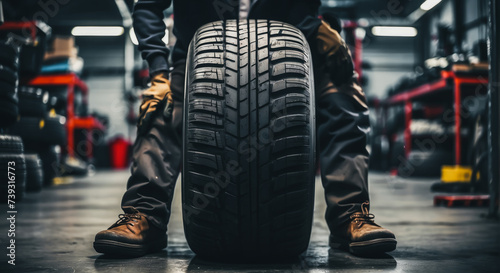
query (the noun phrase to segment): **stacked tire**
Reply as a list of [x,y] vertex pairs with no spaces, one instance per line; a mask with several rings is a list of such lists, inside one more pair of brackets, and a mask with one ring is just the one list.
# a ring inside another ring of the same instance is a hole
[[4,135],[0,135],[0,169],[1,185],[0,200],[3,204],[8,199],[16,202],[20,201],[24,198],[26,185],[26,165],[25,158],[23,154],[24,148],[21,138],[16,136]]
[[19,53],[17,48],[6,43],[0,42],[0,117],[0,128],[5,128],[14,124],[17,120],[19,112],[18,109],[17,87],[18,83],[18,67]]
[[[58,146],[65,144],[66,139],[65,118],[48,110],[47,104],[49,99],[49,93],[39,88],[29,87],[24,86],[19,88],[19,107],[20,117],[19,121],[10,128],[10,132],[21,137],[25,145],[26,151],[29,155],[26,160],[30,161],[28,165],[33,172],[29,174],[28,187],[29,191],[39,191],[41,188],[40,181],[40,175],[44,184],[49,185],[53,184],[53,180],[59,175],[59,160],[57,154]],[[37,168],[41,169],[38,172]]]
[[262,20],[237,21],[229,20],[207,24],[199,29],[191,43],[188,55],[184,119],[183,184],[182,195],[184,228],[187,241],[192,250],[199,255],[212,257],[273,258],[296,256],[308,248],[313,216],[315,163],[314,95],[311,57],[307,41],[301,32],[292,26],[281,22]]

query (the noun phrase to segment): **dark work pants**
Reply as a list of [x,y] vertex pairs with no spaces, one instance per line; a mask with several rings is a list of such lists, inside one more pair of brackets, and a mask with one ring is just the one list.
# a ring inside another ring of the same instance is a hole
[[[366,150],[366,133],[369,127],[365,97],[361,89],[354,80],[343,86],[337,88],[329,81],[320,61],[316,61],[315,66],[317,129],[318,152],[321,168],[321,176],[327,203],[326,220],[331,231],[335,232],[336,228],[347,222],[351,213],[360,211],[360,204],[368,200],[367,172],[368,164],[368,154]],[[176,62],[171,77],[171,87],[174,93],[174,110],[172,120],[164,121],[162,115],[158,114],[149,133],[143,136],[139,136],[134,144],[132,174],[127,185],[127,190],[122,199],[122,208],[128,213],[126,206],[132,206],[147,215],[150,222],[161,229],[166,230],[170,213],[175,184],[180,170],[182,152],[182,120],[185,62]],[[317,19],[310,18],[295,25],[304,32],[311,46],[314,60],[321,60],[315,53],[315,30],[319,24]]]
[[156,115],[149,132],[142,136],[138,136],[133,147],[131,174],[127,184],[127,190],[122,199],[122,208],[126,213],[130,212],[128,207],[132,206],[148,216],[148,220],[153,224],[162,230],[166,230],[170,214],[175,184],[180,171],[182,158],[182,129],[183,99],[185,72],[185,61],[179,61],[174,64],[174,69],[170,75],[171,83],[171,88],[173,92],[174,104],[172,119],[165,122],[160,110]]

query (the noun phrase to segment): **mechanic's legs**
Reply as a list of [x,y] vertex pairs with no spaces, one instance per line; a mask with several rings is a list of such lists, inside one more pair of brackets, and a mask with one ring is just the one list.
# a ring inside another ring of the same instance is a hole
[[107,230],[99,232],[95,237],[94,248],[99,252],[113,255],[128,256],[140,256],[150,252],[158,251],[166,247],[167,243],[166,231],[169,218],[175,183],[179,174],[182,157],[182,123],[184,76],[185,63],[177,63],[171,77],[171,88],[174,94],[174,106],[172,118],[168,120],[163,119],[162,110],[157,112],[148,132],[137,137],[133,151],[133,162],[131,170],[131,176],[128,181],[127,188],[122,200],[122,208],[126,214],[120,215],[120,219]]
[[396,239],[392,232],[377,225],[373,220],[374,216],[369,213],[368,174],[368,153],[366,149],[366,135],[370,127],[365,97],[360,86],[359,86],[354,78],[350,82],[337,88],[330,83],[325,86],[318,86],[317,111],[317,135],[322,182],[324,187],[327,208],[325,217],[331,233],[329,241],[331,247],[344,249],[356,254],[378,254],[394,250],[396,246]]
[[[357,76],[353,71],[350,53],[337,31],[325,23],[318,24],[318,19],[308,19],[297,25],[305,34],[311,47],[314,66],[316,95],[317,133],[318,148],[322,182],[324,187],[327,206],[325,218],[331,232],[330,241],[330,247],[346,249],[355,254],[375,254],[394,250],[396,246],[395,236],[392,232],[375,224],[373,214],[369,214],[368,171],[368,161],[369,157],[366,147],[366,135],[370,128],[366,99],[362,89],[357,82]],[[333,54],[332,48],[340,48]]]
[[333,86],[319,94],[317,100],[317,134],[319,158],[322,182],[324,187],[327,205],[326,218],[328,226],[332,232],[349,221],[350,214],[361,211],[361,204],[369,200],[367,177],[368,165],[368,153],[366,149],[366,134],[369,128],[368,112],[361,89],[354,81],[337,89]]
[[182,111],[182,103],[178,103],[174,100],[174,106],[173,117],[171,121],[166,121],[159,112],[152,124],[150,131],[145,136],[138,136],[133,149],[133,158],[131,170],[132,174],[127,183],[127,190],[124,195],[122,201],[122,207],[125,213],[130,213],[130,207],[133,207],[146,215],[151,224],[166,231],[168,222],[175,184],[180,170],[181,159],[182,153],[181,149],[182,141],[181,137]]

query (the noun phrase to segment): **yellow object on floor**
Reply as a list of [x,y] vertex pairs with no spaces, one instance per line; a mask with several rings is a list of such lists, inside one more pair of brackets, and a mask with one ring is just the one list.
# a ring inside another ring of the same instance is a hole
[[468,166],[459,166],[461,165],[450,166],[444,165],[443,167],[442,165],[442,170],[441,181],[444,183],[470,183],[472,175],[472,168]]

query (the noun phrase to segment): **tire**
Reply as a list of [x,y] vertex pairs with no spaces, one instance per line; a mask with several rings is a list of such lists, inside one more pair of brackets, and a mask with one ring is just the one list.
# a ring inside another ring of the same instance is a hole
[[3,118],[0,118],[0,127],[6,128],[12,125],[17,121],[19,113],[18,107],[18,103],[17,90],[16,85],[10,83],[4,82],[0,80],[0,116]]
[[47,104],[49,97],[48,92],[44,92],[42,89],[29,87],[21,87],[18,94],[19,96],[19,112],[21,116],[26,117],[45,117],[47,114]]
[[452,165],[454,157],[452,152],[447,150],[443,149],[436,148],[435,150],[423,151],[413,150],[409,153],[407,161],[400,168],[398,172],[401,176],[416,177],[432,177],[439,178],[441,174],[441,169],[443,165]]
[[0,64],[9,67],[17,72],[19,65],[18,61],[19,53],[14,47],[3,43],[0,43]]
[[315,157],[315,127],[313,77],[310,51],[305,38],[300,31],[290,25],[274,21],[260,20],[241,21],[230,20],[207,24],[198,30],[190,46],[188,56],[184,117],[183,185],[182,192],[184,230],[188,244],[197,255],[213,257],[262,258],[296,256],[307,249],[311,231],[314,201]]
[[13,70],[13,69],[6,66],[0,64],[0,81],[13,85],[15,85],[17,84],[18,76],[17,72]]
[[42,190],[43,182],[43,175],[42,162],[37,154],[25,154],[26,168],[27,175],[26,184],[26,192],[39,192]]
[[[6,202],[8,197],[7,195],[9,187],[9,179],[7,177],[8,172],[14,172],[15,188],[15,199],[10,199],[15,201],[16,203],[24,198],[25,193],[26,177],[26,165],[24,155],[18,154],[0,154],[0,171],[6,179],[2,179],[1,182],[2,183],[1,188],[0,200],[3,202]],[[9,166],[13,168],[9,169]]]
[[0,154],[23,154],[24,150],[22,139],[18,136],[4,135],[0,135]]
[[15,85],[0,81],[0,100],[6,100],[10,102],[16,103],[18,102],[17,89]]
[[42,165],[43,179],[43,185],[48,186],[55,184],[53,179],[60,176],[60,158],[57,146],[41,146],[30,144],[26,145],[27,153],[36,153],[40,157]]
[[4,128],[9,127],[16,123],[17,120],[19,115],[18,111],[18,107],[17,103],[7,100],[0,100],[0,116],[3,118],[0,118],[0,128]]
[[432,146],[426,144],[433,140],[428,137],[418,138],[413,135],[411,150],[406,158],[405,153],[404,133],[399,133],[391,146],[391,167],[397,170],[399,176],[404,177],[439,177],[441,174],[441,169],[443,165],[453,165],[454,156],[449,141],[436,144]]
[[386,135],[377,135],[373,137],[372,136],[369,166],[371,170],[384,171],[388,169],[388,162],[389,144]]
[[25,143],[32,143],[44,145],[62,145],[66,142],[65,119],[64,117],[56,115],[57,116],[49,116],[44,118],[34,117],[22,117],[11,129],[11,133],[21,136],[21,137]]
[[396,138],[391,141],[389,147],[390,145],[389,160],[389,166],[391,170],[398,169],[405,165],[406,159],[407,161],[405,154],[405,148],[404,135],[401,133],[397,134]]
[[446,128],[440,122],[432,120],[418,119],[413,119],[410,126],[411,132],[412,137],[426,137],[430,138],[433,136],[442,136],[446,134]]
[[[475,192],[489,193],[488,168],[489,164],[488,159],[488,131],[487,133],[488,123],[487,106],[484,106],[483,111],[475,114],[472,125],[470,129],[469,139],[470,143],[467,159],[469,160],[469,164],[473,167],[473,172],[471,176],[471,183]],[[479,174],[479,180],[477,177]]]

